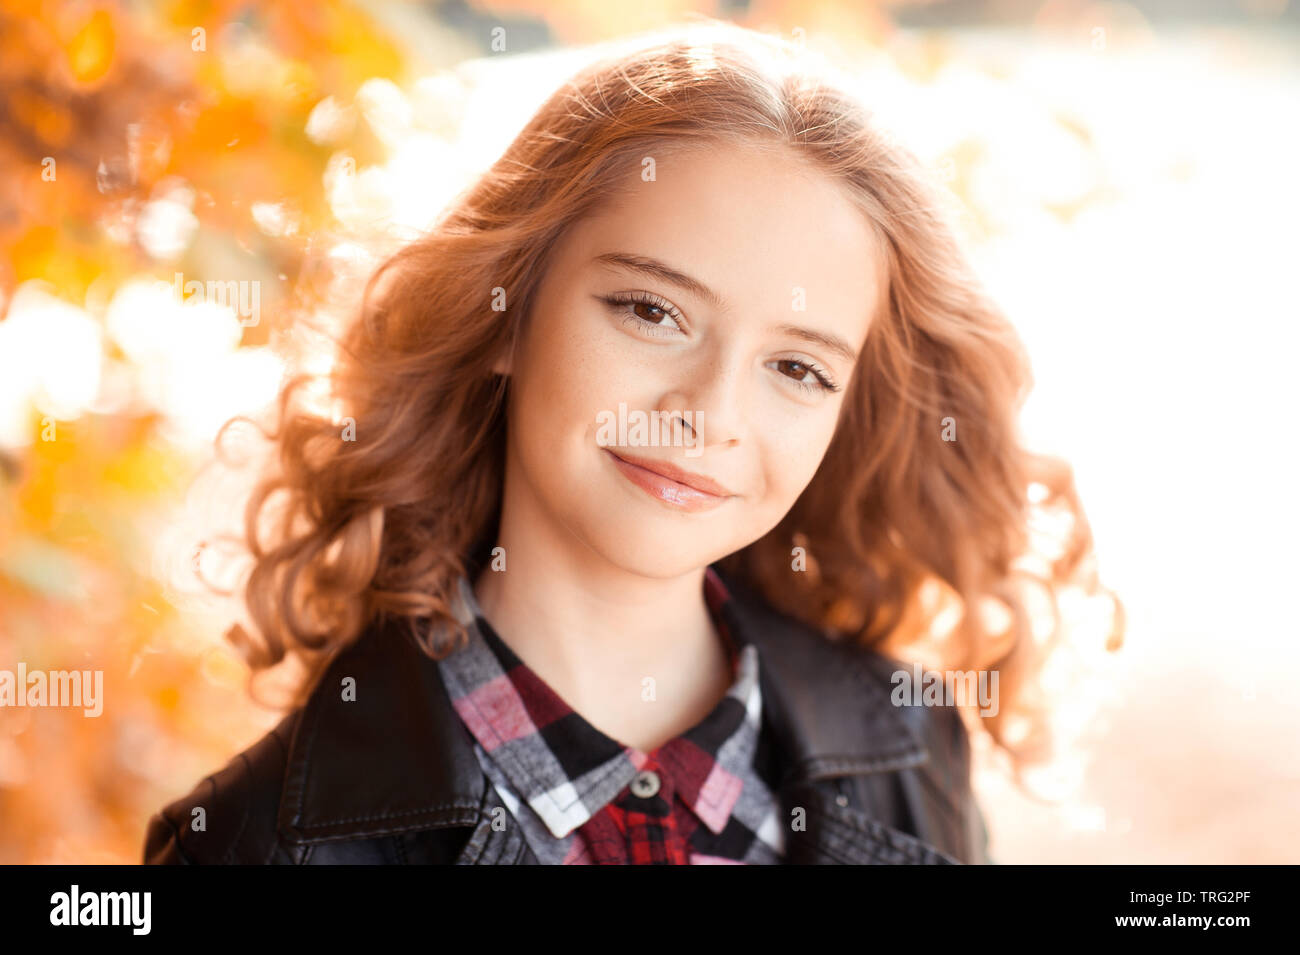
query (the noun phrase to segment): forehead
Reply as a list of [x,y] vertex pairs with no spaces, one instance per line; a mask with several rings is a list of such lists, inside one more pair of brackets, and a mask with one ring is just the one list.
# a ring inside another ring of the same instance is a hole
[[654,156],[655,181],[642,181],[640,164],[628,174],[636,180],[571,231],[565,256],[570,266],[587,267],[593,257],[612,250],[655,258],[703,282],[726,299],[729,314],[789,322],[801,298],[807,323],[831,326],[860,345],[882,288],[881,248],[865,213],[853,203],[844,187],[791,152],[735,145]]

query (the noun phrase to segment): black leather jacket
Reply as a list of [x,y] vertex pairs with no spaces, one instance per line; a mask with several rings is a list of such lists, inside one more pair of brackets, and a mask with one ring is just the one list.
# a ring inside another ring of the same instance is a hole
[[[291,712],[268,734],[148,821],[143,860],[151,864],[378,864],[382,863],[535,864],[536,860],[475,759],[470,735],[449,701],[435,665],[403,628],[378,622],[334,660],[305,705]],[[892,705],[890,675],[901,664],[857,647],[834,642],[734,587],[729,609],[760,650],[764,713],[784,762],[780,794],[791,829],[786,836],[786,863],[989,863],[984,821],[970,790],[970,746],[964,726],[954,708]],[[356,699],[344,702],[340,689],[344,677],[355,677]]]

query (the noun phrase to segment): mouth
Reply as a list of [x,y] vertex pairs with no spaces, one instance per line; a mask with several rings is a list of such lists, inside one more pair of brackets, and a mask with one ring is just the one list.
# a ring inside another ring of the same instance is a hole
[[691,512],[710,510],[737,496],[721,485],[706,477],[688,472],[667,463],[615,453],[608,448],[604,448],[615,466],[629,481],[657,500],[675,509]]

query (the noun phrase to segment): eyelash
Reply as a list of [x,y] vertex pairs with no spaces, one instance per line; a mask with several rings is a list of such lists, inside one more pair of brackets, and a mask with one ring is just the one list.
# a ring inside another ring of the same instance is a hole
[[[602,299],[612,306],[642,304],[658,308],[680,325],[684,324],[684,318],[676,307],[660,297],[649,292],[633,292],[629,293],[615,293]],[[662,336],[667,331],[666,327],[641,318],[629,310],[623,314],[624,322],[642,327],[644,331],[654,336]]]
[[[616,293],[600,298],[613,308],[623,305],[647,304],[664,312],[667,316],[680,325],[684,324],[684,318],[678,309],[664,299],[651,292],[640,291],[625,293]],[[833,393],[841,390],[830,378],[824,369],[809,360],[783,359],[782,361],[801,366],[811,372],[819,384],[811,384],[785,375],[781,375],[803,391]],[[629,310],[622,315],[624,323],[633,325],[645,333],[658,338],[670,333],[666,327],[642,318]]]

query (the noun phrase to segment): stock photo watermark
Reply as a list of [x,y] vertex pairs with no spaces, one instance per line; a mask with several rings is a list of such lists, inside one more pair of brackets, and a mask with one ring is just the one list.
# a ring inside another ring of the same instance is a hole
[[16,670],[0,669],[0,707],[81,707],[86,717],[100,717],[103,707],[103,670],[60,670],[54,671],[28,670],[25,662],[19,662]]
[[150,891],[84,892],[74,883],[68,892],[56,892],[51,897],[50,924],[56,926],[130,926],[134,935],[148,935],[151,930],[151,895]]
[[910,669],[895,670],[891,677],[891,701],[896,706],[952,706],[960,702],[978,701],[981,716],[994,716],[998,711],[998,670],[936,670],[924,671],[919,664],[913,664]]
[[160,290],[169,294],[179,303],[207,303],[230,309],[236,314],[242,327],[257,326],[260,320],[260,280],[209,280],[205,283],[197,280],[185,280],[183,273],[176,272],[171,283],[161,279],[156,283]]
[[[602,447],[685,447],[687,457],[699,457],[703,452],[700,436],[704,415],[703,411],[628,411],[626,402],[620,402],[617,412],[603,410],[597,414],[597,444]],[[677,426],[676,421],[681,421],[684,426]]]

